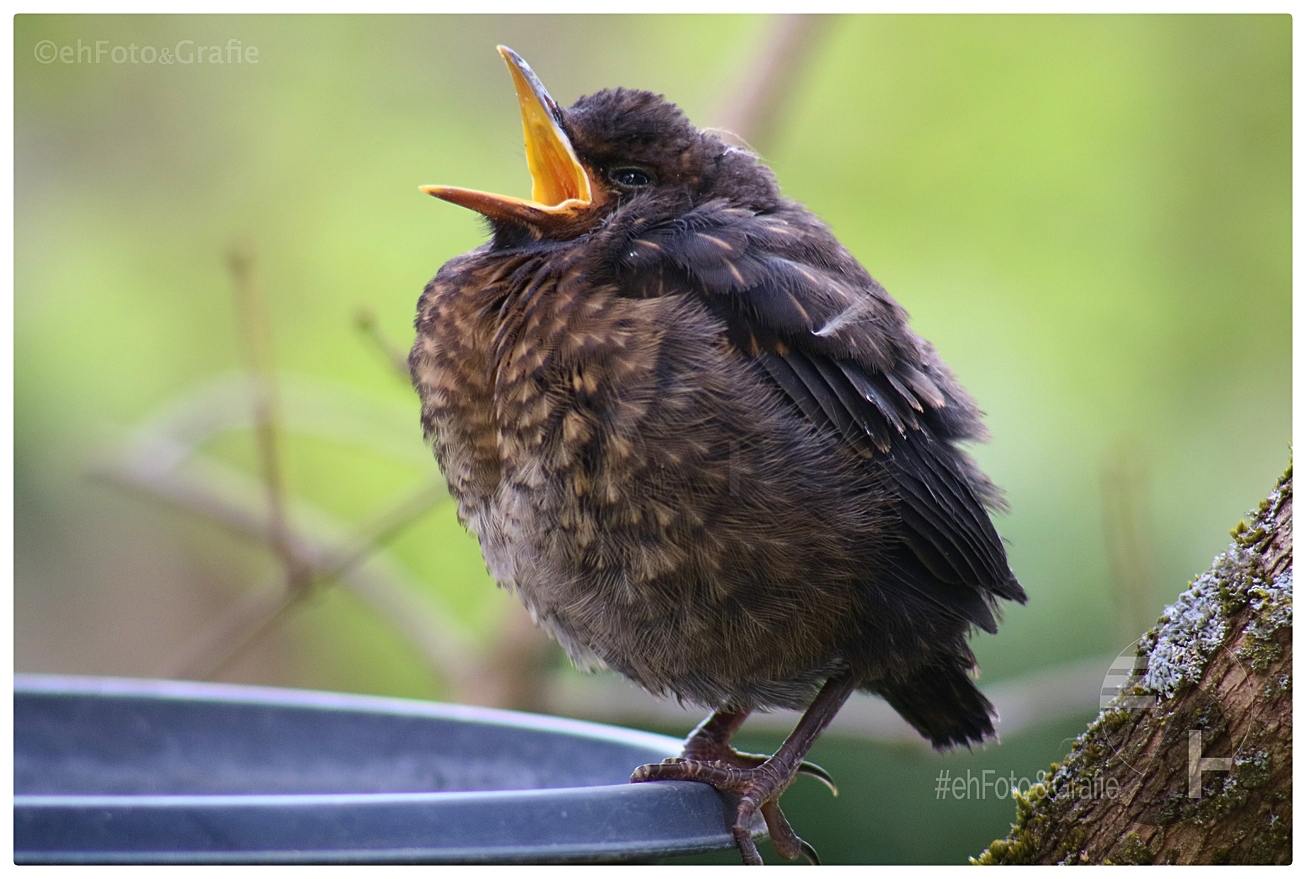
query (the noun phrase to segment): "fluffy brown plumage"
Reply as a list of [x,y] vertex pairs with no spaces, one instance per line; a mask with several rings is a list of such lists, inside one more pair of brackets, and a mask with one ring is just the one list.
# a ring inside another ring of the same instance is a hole
[[[880,694],[938,748],[977,742],[993,734],[992,708],[971,682],[970,626],[994,631],[997,599],[1025,601],[985,507],[998,504],[997,491],[956,444],[984,437],[977,408],[930,346],[909,328],[904,312],[815,216],[780,194],[773,175],[754,155],[694,128],[676,107],[653,93],[621,89],[601,91],[561,110],[516,55],[506,54],[521,94],[534,93],[541,119],[534,130],[522,104],[538,201],[531,202],[438,187],[431,192],[488,215],[494,240],[442,267],[421,298],[410,368],[422,402],[422,421],[467,527],[478,537],[493,579],[515,593],[580,666],[610,666],[654,693],[669,694],[719,710],[687,746],[687,761],[641,773],[643,778],[697,778],[745,796],[735,833],[747,858],[756,857],[738,831],[760,809],[784,855],[808,851],[782,821],[775,801],[800,767],[805,748],[770,766],[728,750],[729,736],[751,709],[808,707],[824,686],[831,694],[802,726],[813,740],[854,687]],[[745,790],[719,776],[724,766],[756,775]]]

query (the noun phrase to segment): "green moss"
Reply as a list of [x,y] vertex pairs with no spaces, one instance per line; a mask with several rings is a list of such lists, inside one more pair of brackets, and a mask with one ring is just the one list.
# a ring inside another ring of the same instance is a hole
[[1271,759],[1270,754],[1265,749],[1257,749],[1247,754],[1235,755],[1234,763],[1235,767],[1233,775],[1239,784],[1247,789],[1252,790],[1262,786],[1270,778]]
[[1268,820],[1253,839],[1249,853],[1250,862],[1260,864],[1283,863],[1287,862],[1291,844],[1291,829],[1290,822],[1285,820],[1276,812],[1271,814]]
[[1249,791],[1234,778],[1229,778],[1223,775],[1216,775],[1208,782],[1203,784],[1203,796],[1198,800],[1196,809],[1190,820],[1199,826],[1206,826],[1223,820],[1242,811],[1247,802]]
[[[1017,808],[1017,819],[1006,839],[995,840],[979,857],[971,858],[970,862],[975,865],[1012,865],[1029,863],[1035,846],[1034,841],[1041,820],[1035,814],[1036,805],[1047,797],[1048,786],[1043,783],[1034,783],[1026,793],[1016,789],[1011,792]],[[1059,768],[1058,764],[1052,763],[1053,773]]]
[[1114,853],[1114,857],[1108,860],[1107,863],[1131,865],[1143,865],[1155,863],[1155,855],[1144,840],[1134,831],[1130,831],[1124,838]]
[[1054,856],[1055,862],[1060,865],[1075,865],[1082,862],[1082,850],[1086,835],[1082,825],[1075,825],[1063,840]]
[[1262,691],[1263,695],[1266,699],[1271,699],[1282,698],[1288,695],[1291,690],[1291,673],[1283,673],[1270,679],[1265,685]]
[[1247,592],[1256,617],[1248,628],[1249,636],[1239,649],[1238,656],[1249,663],[1255,671],[1265,672],[1273,662],[1283,657],[1284,647],[1279,636],[1281,630],[1290,630],[1292,622],[1292,574],[1289,570],[1270,582],[1257,581]]
[[1010,841],[1006,839],[995,840],[978,858],[970,857],[970,864],[980,866],[987,866],[1006,865],[1024,863],[1024,855],[1028,847],[1023,841]]
[[1283,656],[1283,647],[1273,640],[1249,639],[1238,651],[1238,657],[1248,662],[1255,671],[1262,672],[1266,671],[1271,663]]
[[1115,707],[1107,709],[1100,717],[1099,722],[1104,730],[1111,732],[1116,732],[1127,723],[1131,720],[1133,712]]
[[1026,792],[1022,792],[1017,789],[1012,792],[1017,806],[1017,823],[1022,824],[1026,822],[1037,804],[1047,796],[1048,788],[1045,783],[1033,783]]
[[[1253,527],[1249,527],[1240,521],[1239,526],[1230,532],[1238,546],[1245,548],[1253,547],[1262,541],[1267,535],[1265,527],[1259,522]],[[1262,509],[1262,514],[1266,511]]]

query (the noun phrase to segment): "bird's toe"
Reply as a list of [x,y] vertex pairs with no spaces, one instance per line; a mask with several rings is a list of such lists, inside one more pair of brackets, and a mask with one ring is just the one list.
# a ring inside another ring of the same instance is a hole
[[812,865],[819,865],[820,861],[816,851],[811,845],[796,834],[781,811],[777,798],[762,805],[760,810],[767,825],[769,836],[778,855],[787,860],[794,860],[803,855]]
[[[773,760],[727,750],[730,755],[711,760],[671,758],[662,762],[638,767],[631,776],[631,782],[683,780],[706,783],[723,793],[739,796],[732,833],[745,864],[763,864],[752,836],[754,818],[760,811],[777,854],[788,861],[804,856],[813,863],[820,863],[814,848],[794,832],[779,807],[780,797],[799,772],[819,778],[833,788],[827,772],[814,764],[803,764],[788,771]],[[755,765],[752,758],[761,759],[760,765]]]

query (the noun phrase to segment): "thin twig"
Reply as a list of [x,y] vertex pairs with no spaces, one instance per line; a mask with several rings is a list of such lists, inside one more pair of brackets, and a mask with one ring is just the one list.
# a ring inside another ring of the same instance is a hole
[[[264,582],[207,625],[159,670],[167,676],[205,678],[221,668],[313,590],[314,585],[343,578],[354,590],[388,613],[395,625],[410,637],[445,676],[455,677],[465,672],[466,643],[438,619],[415,609],[402,597],[395,597],[374,578],[359,578],[355,569],[387,539],[425,514],[448,496],[443,484],[432,483],[388,508],[345,540],[314,539],[300,535],[286,547],[307,575],[304,585],[288,590],[280,574]],[[194,458],[184,474],[171,471],[159,472],[127,461],[107,460],[92,473],[118,486],[197,515],[240,535],[266,541],[267,521],[231,496],[241,477],[212,462],[200,467]]]
[[337,579],[360,563],[399,531],[411,524],[448,494],[442,486],[430,485],[385,511],[353,535],[346,549],[312,554],[292,549],[298,570],[302,571],[303,583],[278,591],[276,578],[271,578],[200,633],[173,666],[179,677],[210,678],[264,635],[293,608],[309,597],[319,587]]
[[160,677],[199,680],[209,680],[269,630],[270,626],[292,606],[311,594],[308,588],[284,589],[284,574],[279,572],[260,583],[250,592],[209,622],[185,644],[181,651],[161,664],[157,673]]
[[397,375],[401,377],[407,385],[411,380],[407,359],[407,354],[382,333],[377,324],[375,312],[369,307],[361,306],[356,309],[354,319],[355,325],[375,347]]
[[275,366],[270,324],[264,299],[255,277],[252,251],[244,245],[234,245],[228,253],[228,266],[231,274],[239,328],[254,386],[254,422],[260,469],[265,488],[269,513],[267,543],[285,568],[285,582],[288,590],[305,587],[309,574],[300,564],[291,548],[292,532],[286,516],[284,476],[279,453],[279,407],[276,389]]
[[1111,579],[1115,600],[1118,635],[1122,644],[1139,636],[1155,618],[1157,609],[1148,606],[1154,571],[1153,528],[1148,508],[1148,476],[1144,455],[1136,443],[1122,441],[1102,462],[1101,473],[1103,524]]

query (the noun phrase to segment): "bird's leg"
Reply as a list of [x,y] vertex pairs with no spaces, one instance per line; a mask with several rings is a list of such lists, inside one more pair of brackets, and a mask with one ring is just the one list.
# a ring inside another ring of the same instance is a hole
[[[681,759],[718,763],[742,769],[758,767],[769,758],[765,755],[738,751],[729,745],[731,738],[751,712],[746,709],[741,711],[720,710],[711,715],[692,732],[687,739],[680,758],[674,758],[664,762],[676,762]],[[798,769],[798,773],[816,778],[826,785],[834,795],[838,795],[837,787],[828,772],[819,765],[803,760]]]
[[680,757],[686,759],[710,762],[715,761],[734,764],[735,758],[743,756],[734,751],[729,745],[731,738],[751,712],[747,709],[737,711],[723,710],[715,712],[700,724],[687,738]]
[[704,782],[725,793],[740,796],[732,831],[745,863],[758,864],[762,862],[749,829],[755,814],[761,811],[778,854],[791,860],[803,854],[816,863],[816,852],[794,833],[779,808],[778,799],[804,766],[804,757],[820,734],[831,721],[856,687],[851,674],[845,673],[828,681],[804,714],[795,729],[773,756],[755,764],[755,755],[741,755],[729,748],[728,741],[748,712],[717,712],[696,730],[687,742],[684,757],[639,767],[631,777],[631,781],[688,780]]

